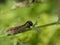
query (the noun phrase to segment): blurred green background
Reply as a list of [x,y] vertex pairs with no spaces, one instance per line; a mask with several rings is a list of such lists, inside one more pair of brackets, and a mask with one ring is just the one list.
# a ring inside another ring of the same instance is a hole
[[[17,0],[6,0],[6,3],[4,0],[4,2],[1,0],[0,3],[0,45],[60,45],[60,25],[59,24],[57,25],[53,25],[46,27],[44,27],[40,29],[38,27],[39,31],[36,30],[38,29],[34,30],[30,30],[26,32],[17,34],[18,35],[8,36],[4,36],[6,32],[6,31],[8,28],[18,26],[23,24],[27,21],[30,20],[34,23],[35,23],[37,19],[38,21],[38,22],[36,26],[36,27],[39,26],[46,24],[53,23],[51,22],[56,22],[58,19],[58,14],[56,13],[57,7],[57,0],[38,0],[41,2],[39,3],[34,2],[36,3],[30,3],[28,7],[26,3],[26,6],[22,1],[22,4],[20,6],[22,5],[22,7],[11,8],[15,5],[13,4],[20,2]],[[31,2],[31,0],[28,1]],[[19,2],[14,2],[17,1]]]

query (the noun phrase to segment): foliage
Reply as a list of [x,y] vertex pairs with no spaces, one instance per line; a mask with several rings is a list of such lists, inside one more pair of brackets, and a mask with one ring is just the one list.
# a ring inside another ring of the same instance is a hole
[[18,26],[23,24],[27,21],[30,20],[35,24],[37,20],[37,23],[35,27],[41,26],[47,24],[49,24],[53,22],[57,22],[58,20],[58,15],[59,14],[55,13],[57,5],[54,4],[57,4],[55,0],[51,1],[53,0],[41,0],[41,3],[33,3],[28,6],[22,7],[21,7],[14,9],[11,8],[14,3],[14,1],[12,0],[7,0],[6,4],[0,4],[0,45],[60,45],[60,30],[59,32],[60,28],[60,25],[59,24],[47,26],[45,27],[40,28],[42,27],[40,27],[36,29],[31,29],[28,31],[14,35],[8,36],[6,36],[6,32],[8,28]]

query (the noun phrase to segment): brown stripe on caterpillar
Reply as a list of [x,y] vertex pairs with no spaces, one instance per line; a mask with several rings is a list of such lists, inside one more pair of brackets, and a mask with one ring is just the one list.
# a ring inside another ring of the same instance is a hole
[[29,27],[33,25],[32,21],[27,21],[26,23],[20,26],[9,28],[6,33],[8,35],[15,34],[23,32],[25,32],[26,28],[31,28]]

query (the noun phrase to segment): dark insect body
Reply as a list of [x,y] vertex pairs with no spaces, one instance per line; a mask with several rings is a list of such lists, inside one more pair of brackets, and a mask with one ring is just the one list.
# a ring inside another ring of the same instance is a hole
[[6,33],[8,35],[15,34],[23,32],[25,32],[27,28],[29,29],[31,25],[32,27],[33,23],[31,21],[27,21],[26,23],[20,26],[9,28]]

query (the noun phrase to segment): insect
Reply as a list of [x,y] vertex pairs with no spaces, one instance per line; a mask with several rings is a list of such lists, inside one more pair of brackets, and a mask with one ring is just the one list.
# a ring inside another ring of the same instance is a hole
[[20,33],[26,31],[27,27],[29,30],[30,26],[34,25],[33,24],[32,21],[27,21],[26,23],[20,26],[9,28],[6,33],[8,35]]

